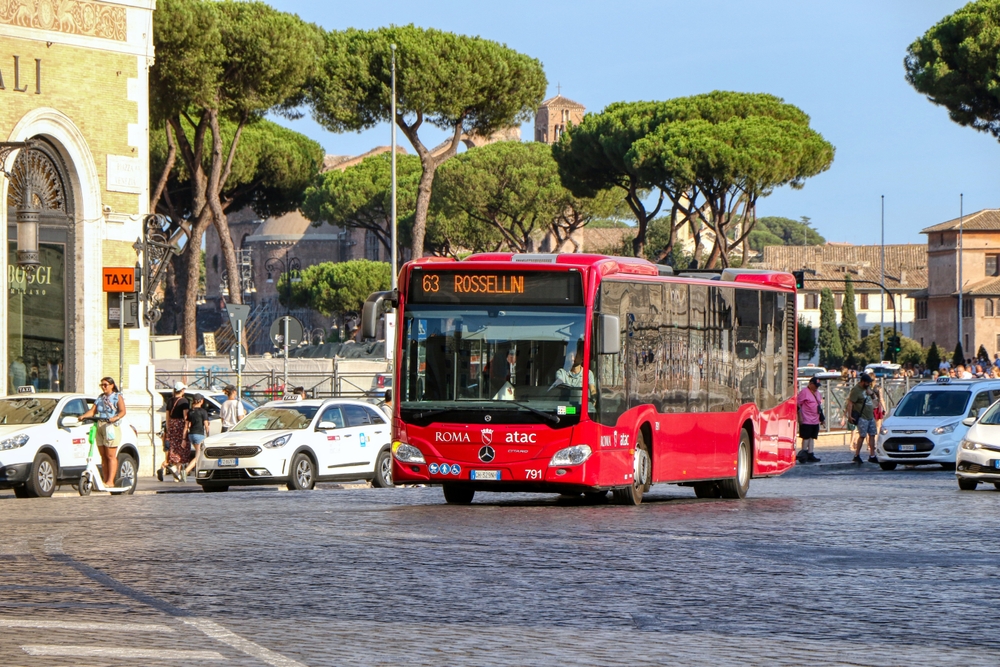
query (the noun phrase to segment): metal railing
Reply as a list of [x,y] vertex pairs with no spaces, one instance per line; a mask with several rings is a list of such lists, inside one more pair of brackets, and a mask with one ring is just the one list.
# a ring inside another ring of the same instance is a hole
[[[331,373],[303,372],[288,372],[288,389],[302,386],[309,398],[328,398],[332,397],[361,398],[381,396],[381,389],[376,393],[373,387],[373,378],[378,374],[374,372],[335,372]],[[207,369],[191,371],[156,371],[156,390],[171,390],[175,382],[180,381],[190,388],[220,390],[228,384],[235,385],[237,381],[236,372]],[[281,399],[284,389],[284,374],[277,369],[263,372],[244,372],[242,376],[244,397],[259,403]]]
[[[859,381],[855,378],[847,380],[838,379],[826,380],[821,380],[820,391],[823,397],[823,408],[827,421],[821,430],[826,433],[846,431],[845,406],[850,391]],[[878,380],[877,387],[881,391],[884,408],[888,414],[911,388],[922,382],[926,382],[931,380],[918,377],[908,377],[904,378],[884,378]],[[798,387],[799,391],[807,385],[809,378],[798,378]]]

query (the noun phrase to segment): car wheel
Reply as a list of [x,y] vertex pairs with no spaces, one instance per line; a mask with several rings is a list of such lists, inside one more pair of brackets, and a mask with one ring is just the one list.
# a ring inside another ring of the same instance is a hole
[[90,471],[84,471],[81,476],[77,489],[81,496],[89,496],[93,489],[93,480]]
[[373,479],[373,485],[378,488],[388,488],[393,486],[392,475],[392,458],[388,449],[380,452],[375,464],[375,475]]
[[290,469],[290,476],[286,487],[290,490],[311,490],[315,484],[315,467],[312,460],[304,453],[300,452],[293,457]]
[[880,468],[884,471],[891,471],[896,469],[898,463],[892,462],[881,462],[880,460],[879,464]]
[[26,498],[31,497],[25,485],[22,484],[12,487],[16,498]]
[[957,478],[959,489],[963,491],[973,491],[977,489],[978,484],[977,480],[960,477]]
[[651,487],[651,461],[647,445],[641,432],[637,435],[633,459],[633,483],[627,487],[615,489],[613,492],[615,500],[620,504],[636,506],[641,504],[644,493]]
[[209,493],[226,492],[229,490],[229,486],[222,484],[203,484],[202,487],[203,492]]
[[41,453],[36,456],[32,466],[29,478],[25,485],[28,497],[50,497],[55,490],[57,477],[57,468],[53,459],[47,454]]
[[469,505],[473,500],[475,494],[475,490],[471,488],[444,484],[443,491],[445,499],[448,504]]
[[721,498],[721,490],[717,482],[706,482],[704,483],[698,483],[694,484],[694,490],[697,498]]
[[737,472],[736,477],[719,481],[721,497],[731,499],[741,499],[745,498],[749,488],[752,467],[750,449],[750,438],[746,430],[741,430],[740,440],[737,459]]
[[128,487],[121,495],[133,495],[136,488],[138,476],[138,466],[134,457],[128,453],[123,452],[118,454],[118,469],[115,482],[115,487]]

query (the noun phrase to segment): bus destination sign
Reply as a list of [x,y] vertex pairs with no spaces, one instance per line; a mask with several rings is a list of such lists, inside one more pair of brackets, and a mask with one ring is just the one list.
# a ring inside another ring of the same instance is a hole
[[486,272],[414,270],[411,274],[409,300],[414,303],[451,303],[519,305],[583,305],[581,277],[578,272],[530,271],[492,271]]

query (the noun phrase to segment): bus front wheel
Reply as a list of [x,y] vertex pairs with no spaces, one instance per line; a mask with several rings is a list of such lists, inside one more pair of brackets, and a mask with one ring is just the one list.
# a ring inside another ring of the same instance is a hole
[[735,499],[741,499],[745,498],[749,488],[752,465],[751,456],[750,437],[746,430],[742,430],[737,455],[737,464],[736,477],[722,480],[718,483],[722,498]]
[[620,504],[635,506],[641,504],[644,492],[651,487],[651,460],[648,447],[641,431],[637,435],[633,463],[633,482],[629,487],[619,488],[613,491],[615,501]]

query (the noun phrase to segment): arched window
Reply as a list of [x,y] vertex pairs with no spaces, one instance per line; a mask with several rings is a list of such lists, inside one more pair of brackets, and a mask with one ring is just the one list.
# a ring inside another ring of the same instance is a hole
[[984,299],[984,316],[989,317],[994,317],[994,303],[992,299]]

